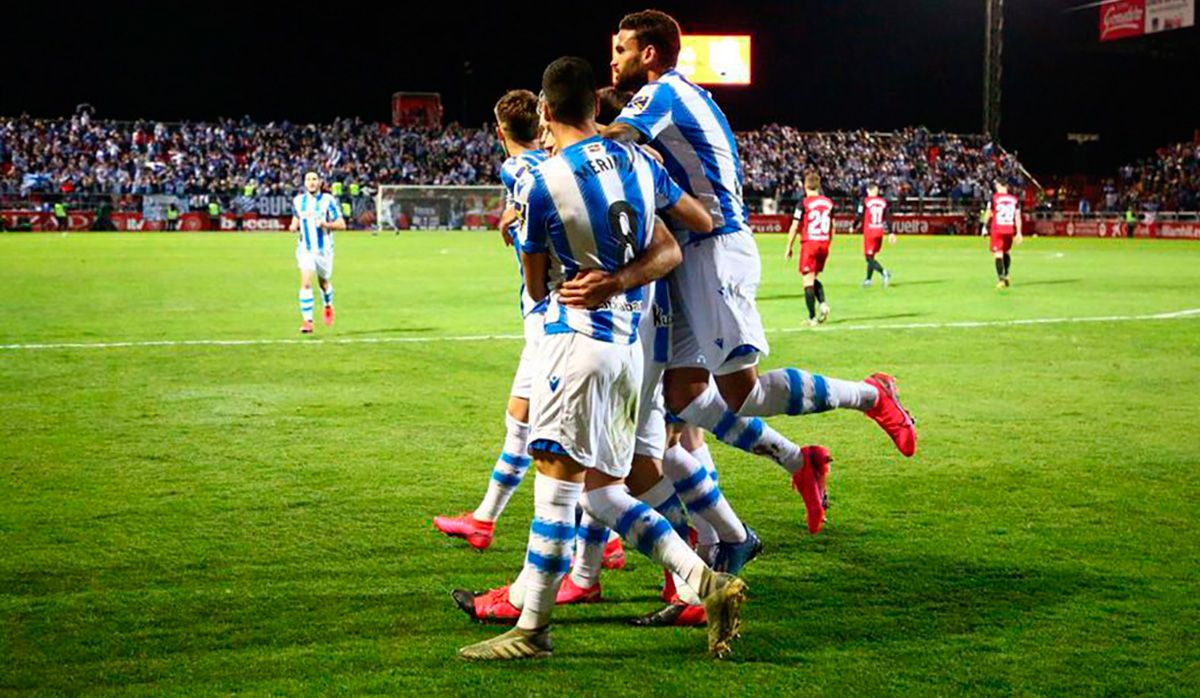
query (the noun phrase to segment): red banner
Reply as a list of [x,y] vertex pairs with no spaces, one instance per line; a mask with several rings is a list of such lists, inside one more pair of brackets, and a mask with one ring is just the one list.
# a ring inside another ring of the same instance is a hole
[[[1067,218],[1026,220],[1026,232],[1046,236],[1089,237],[1128,237],[1128,224],[1116,217],[1108,219],[1077,219]],[[1139,222],[1134,225],[1134,237],[1200,240],[1200,222],[1155,221],[1151,223]]]
[[[919,235],[972,234],[977,231],[968,228],[966,214],[895,214],[891,221],[892,231],[898,234]],[[752,230],[756,233],[786,233],[790,228],[792,217],[785,214],[751,214],[749,222]],[[842,234],[850,233],[854,217],[848,214],[834,215],[835,232]]]
[[[290,216],[262,216],[251,213],[243,214],[240,227],[238,216],[221,215],[219,225],[215,225],[210,216],[200,212],[189,212],[181,215],[177,227],[178,231],[245,231],[249,232],[272,231],[286,231],[290,223]],[[34,232],[54,232],[60,230],[52,213],[35,211],[3,210],[0,214],[0,220],[6,230],[30,230]],[[113,212],[110,216],[113,230],[123,232],[142,232],[163,231],[167,229],[166,221],[146,221],[140,212]],[[91,231],[96,225],[96,213],[92,211],[68,211],[66,231]]]
[[1099,19],[1099,41],[1106,41],[1142,35],[1145,33],[1145,22],[1146,0],[1119,0],[1100,6]]

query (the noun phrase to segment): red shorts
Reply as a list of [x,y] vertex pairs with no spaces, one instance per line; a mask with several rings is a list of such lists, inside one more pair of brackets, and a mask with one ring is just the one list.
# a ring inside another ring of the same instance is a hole
[[823,271],[830,247],[830,243],[826,241],[819,242],[806,242],[801,244],[801,252],[799,264],[799,270],[801,274],[816,273]]
[[881,251],[884,236],[881,234],[864,234],[863,239],[864,253],[866,257],[873,257]]
[[990,248],[993,253],[1000,252],[1006,253],[1011,250],[1014,236],[1012,235],[999,234],[993,233],[991,236],[991,243]]

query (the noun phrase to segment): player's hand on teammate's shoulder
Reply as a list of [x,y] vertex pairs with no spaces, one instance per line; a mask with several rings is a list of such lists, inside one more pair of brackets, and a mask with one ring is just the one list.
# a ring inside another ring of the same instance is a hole
[[594,308],[600,305],[621,291],[619,283],[615,276],[607,272],[596,269],[590,269],[579,273],[570,280],[564,282],[559,289],[559,302],[565,306],[577,308]]
[[660,165],[664,165],[664,160],[662,155],[658,151],[645,144],[638,146],[645,154],[654,160]]

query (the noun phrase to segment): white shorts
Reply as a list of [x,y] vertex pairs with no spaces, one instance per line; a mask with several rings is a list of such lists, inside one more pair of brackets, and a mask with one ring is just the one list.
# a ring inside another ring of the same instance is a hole
[[755,365],[759,357],[769,354],[769,347],[756,305],[756,295],[761,276],[761,264],[755,239],[748,231],[695,240],[683,246],[683,262],[670,276],[675,307],[670,368],[699,367],[717,375],[723,375]]
[[316,273],[319,278],[327,279],[331,279],[333,270],[333,252],[329,251],[323,254],[308,251],[303,246],[298,246],[296,252],[296,258],[299,269]]
[[545,318],[544,313],[531,313],[523,319],[524,346],[521,353],[517,370],[514,376],[510,396],[530,400],[537,358],[538,343],[544,335],[544,328]]
[[625,477],[629,472],[634,451],[642,373],[642,356],[640,347],[598,341],[579,333],[546,334],[539,343],[537,369],[534,374],[531,402],[531,426],[529,442],[533,449],[538,441],[553,442],[550,450],[564,453],[584,467],[593,468],[613,477]]
[[[635,454],[662,461],[666,447],[666,429],[664,400],[662,388],[662,378],[666,368],[666,356],[656,356],[656,335],[659,329],[670,330],[671,316],[667,313],[651,312],[643,316],[640,328],[639,343],[642,349],[643,365],[643,375],[638,414]],[[664,337],[664,342],[669,342],[669,337]]]

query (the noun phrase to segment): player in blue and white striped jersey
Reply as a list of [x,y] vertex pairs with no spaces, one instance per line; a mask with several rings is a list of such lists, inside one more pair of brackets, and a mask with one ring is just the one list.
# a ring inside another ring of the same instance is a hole
[[494,110],[497,121],[497,133],[509,156],[501,166],[500,179],[506,190],[506,208],[499,225],[506,244],[515,247],[517,268],[521,278],[520,305],[525,342],[511,389],[505,417],[506,435],[502,450],[493,467],[485,495],[476,509],[458,516],[438,516],[434,518],[434,527],[449,536],[463,538],[473,547],[480,550],[488,548],[493,540],[495,523],[520,484],[531,462],[527,449],[529,406],[535,355],[544,323],[545,299],[535,303],[526,291],[520,262],[521,252],[513,207],[513,190],[518,179],[527,171],[545,160],[549,155],[537,145],[539,122],[536,95],[527,90],[511,90],[501,97]]
[[333,231],[347,228],[336,201],[332,195],[321,191],[321,180],[317,172],[309,171],[304,176],[304,192],[295,196],[293,200],[293,216],[288,230],[298,233],[296,256],[301,278],[299,301],[303,322],[300,331],[306,334],[313,333],[313,298],[312,279],[315,274],[322,292],[325,325],[332,325],[334,321],[332,276],[333,268]]
[[[673,413],[743,450],[768,456],[791,474],[794,485],[804,493],[822,489],[828,462],[812,463],[803,450],[774,431],[759,418],[779,414],[799,415],[843,407],[862,410],[885,430],[905,456],[915,449],[914,423],[898,402],[892,377],[878,373],[863,381],[841,381],[790,368],[759,375],[756,364],[769,350],[755,298],[761,275],[761,263],[741,197],[741,163],[728,121],[708,92],[690,82],[675,69],[680,49],[680,28],[671,16],[650,10],[627,15],[621,22],[611,61],[615,86],[638,91],[614,124],[605,130],[605,136],[627,142],[646,142],[662,155],[667,168],[682,186],[706,205],[715,222],[711,234],[676,229],[684,249],[684,261],[670,278],[681,312],[675,314],[672,361],[665,378],[666,401]],[[746,542],[722,542],[717,558],[736,563],[751,554]],[[806,506],[822,497],[805,497]]]
[[[712,222],[695,200],[683,194],[658,164],[636,148],[599,139],[594,121],[596,98],[592,68],[581,58],[562,58],[549,65],[543,76],[543,120],[553,132],[560,152],[523,175],[515,191],[526,284],[533,299],[548,297],[546,335],[541,342],[531,404],[530,451],[538,471],[535,483],[535,511],[526,558],[523,607],[515,629],[489,641],[460,649],[459,656],[474,660],[501,660],[550,655],[549,623],[558,587],[570,563],[570,549],[575,537],[574,508],[581,497],[586,512],[679,576],[705,599],[712,628],[709,648],[719,655],[728,651],[746,586],[733,576],[715,574],[693,552],[665,518],[627,493],[624,479],[633,456],[642,358],[637,342],[640,316],[647,310],[646,284],[667,274],[680,260],[679,248],[654,212],[661,208],[701,229]],[[587,303],[563,302],[572,280],[591,276],[590,288],[603,290]]]

